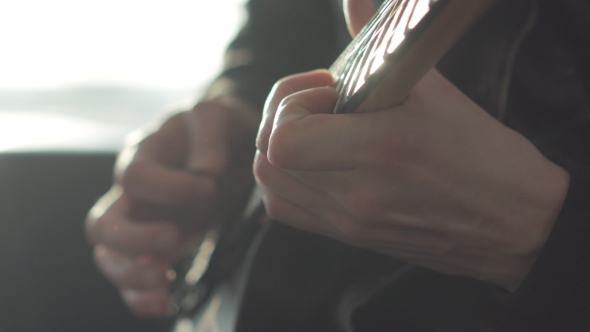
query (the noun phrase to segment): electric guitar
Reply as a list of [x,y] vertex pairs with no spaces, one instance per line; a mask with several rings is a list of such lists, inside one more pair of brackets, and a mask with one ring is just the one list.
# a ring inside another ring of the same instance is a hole
[[[330,310],[346,316],[337,301],[343,290],[354,288],[357,281],[372,277],[372,273],[394,275],[406,272],[412,267],[388,257],[345,245],[336,241],[294,230],[269,220],[256,190],[249,202],[224,217],[232,222],[219,222],[217,228],[208,233],[200,246],[176,269],[177,277],[171,293],[179,311],[173,327],[173,332],[214,331],[283,331],[315,329],[326,331],[338,329],[317,317],[327,317]],[[367,112],[399,105],[413,87],[497,0],[386,0],[377,13],[345,50],[330,68],[340,97],[333,113]]]

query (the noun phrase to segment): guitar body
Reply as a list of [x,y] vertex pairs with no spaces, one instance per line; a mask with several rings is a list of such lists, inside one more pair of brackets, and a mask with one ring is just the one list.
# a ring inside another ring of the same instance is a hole
[[339,303],[357,283],[382,272],[393,270],[406,265],[389,257],[366,250],[346,245],[337,241],[297,230],[274,222],[269,228],[264,240],[260,244],[255,259],[252,263],[250,274],[237,322],[238,331],[340,331],[337,320]]
[[390,257],[367,250],[350,246],[334,240],[305,232],[277,223],[272,223],[265,226],[244,264],[236,275],[217,285],[205,307],[189,322],[185,320],[176,326],[175,332],[196,331],[241,332],[252,331],[262,332],[269,331],[341,331],[338,320],[338,303],[359,285],[372,278],[380,278],[397,270],[407,271],[407,265]]
[[195,316],[178,320],[172,332],[342,332],[389,332],[394,325],[397,331],[434,331],[441,332],[472,331],[502,331],[509,311],[509,306],[502,302],[495,286],[472,279],[441,275],[431,271],[411,266],[395,259],[366,250],[346,245],[330,239],[297,230],[279,223],[273,223],[266,226],[244,264],[233,277],[218,283],[204,307]]

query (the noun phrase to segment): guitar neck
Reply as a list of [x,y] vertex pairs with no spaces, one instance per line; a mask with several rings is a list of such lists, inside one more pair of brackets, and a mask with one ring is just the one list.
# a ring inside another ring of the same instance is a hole
[[335,113],[364,112],[388,108],[400,104],[408,93],[418,82],[497,0],[387,0],[374,17],[351,43],[330,69],[335,79],[340,98],[335,108]]

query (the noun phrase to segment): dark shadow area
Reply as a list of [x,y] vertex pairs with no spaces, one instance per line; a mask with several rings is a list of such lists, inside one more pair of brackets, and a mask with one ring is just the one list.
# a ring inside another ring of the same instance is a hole
[[115,158],[114,154],[56,153],[2,153],[0,157],[0,331],[14,332],[25,331],[29,332],[96,331],[126,332],[137,331],[148,332],[157,330],[155,322],[135,319],[125,307],[116,291],[99,273],[93,264],[91,248],[86,242],[83,230],[83,222],[88,209],[109,188],[112,177],[112,168]]

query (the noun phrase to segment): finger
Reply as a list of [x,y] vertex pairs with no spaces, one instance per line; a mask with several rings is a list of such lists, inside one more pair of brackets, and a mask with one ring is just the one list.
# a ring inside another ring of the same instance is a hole
[[152,133],[146,134],[146,131],[134,134],[136,140],[130,143],[119,156],[116,167],[115,181],[123,186],[127,193],[135,199],[168,206],[186,204],[202,198],[211,196],[216,190],[215,182],[209,178],[200,176],[195,176],[185,170],[186,156],[188,148],[188,139],[185,121],[185,112],[174,115],[165,121],[161,126],[150,129]]
[[120,288],[126,288],[138,290],[163,289],[167,289],[170,283],[170,279],[166,276],[170,267],[159,259],[146,257],[137,258],[126,256],[104,246],[100,245],[95,247],[94,253],[94,257],[96,264],[101,272],[116,285]]
[[330,107],[336,100],[337,96],[336,91],[330,88],[318,88],[304,91],[294,94],[285,99],[277,115],[270,138],[268,157],[271,163],[278,167],[291,170],[347,170],[357,167],[366,159],[367,146],[371,145],[370,139],[374,137],[376,128],[383,127],[382,118],[374,112],[369,115],[363,114],[321,114],[329,112]]
[[169,294],[166,290],[144,291],[140,291],[128,289],[124,289],[121,293],[124,300],[134,314],[141,317],[148,318],[164,317],[172,315],[174,311]]
[[190,140],[191,148],[188,152],[187,169],[210,175],[217,178],[223,175],[232,167],[242,159],[248,159],[247,163],[251,164],[255,144],[248,145],[260,123],[260,113],[258,108],[244,99],[225,96],[207,101],[203,101],[196,105],[192,111],[186,113],[187,118],[185,122]]
[[[348,214],[347,209],[330,196],[313,189],[289,174],[271,165],[262,154],[258,154],[255,163],[255,171],[259,185],[266,194],[265,202],[270,215],[279,220],[298,228],[322,234],[326,234],[352,244],[368,247],[382,245],[401,250],[426,253],[435,255],[449,252],[455,246],[454,242],[434,231],[413,228],[406,228],[407,221],[400,226],[395,225],[399,217],[391,218],[383,217],[382,223],[354,218]],[[301,208],[307,215],[294,211]]]
[[113,186],[109,191],[100,198],[90,210],[87,215],[84,226],[87,239],[90,244],[94,245],[98,244],[98,241],[96,231],[96,222],[98,218],[105,214],[108,209],[121,197],[122,193],[121,187],[117,186]]
[[125,147],[117,159],[116,170],[118,172],[125,169],[132,161],[139,157],[145,159],[156,161],[161,164],[171,167],[179,168],[183,166],[186,160],[186,152],[188,148],[188,137],[184,125],[184,112],[179,112],[167,118],[161,123],[156,123],[150,126],[136,130],[129,134],[126,138]]
[[113,203],[105,207],[103,202],[99,201],[89,213],[86,224],[86,230],[89,241],[94,244],[101,244],[123,253],[130,255],[144,255],[157,254],[168,255],[179,249],[182,240],[182,236],[179,227],[175,224],[171,222],[147,223],[136,222],[128,219],[130,204],[129,198],[122,194]]
[[332,86],[334,83],[333,79],[329,72],[325,70],[316,70],[311,72],[293,75],[283,79],[276,83],[268,98],[264,109],[263,116],[257,138],[256,144],[259,151],[266,155],[268,147],[268,142],[273,126],[276,111],[283,99],[289,95],[296,92],[311,88],[326,86]]
[[371,1],[372,0],[345,0],[344,7],[344,12],[348,28],[351,35],[355,37],[360,31],[370,20],[373,17],[377,10]]
[[229,115],[226,108],[218,103],[211,101],[206,101],[198,104],[192,111],[185,113],[185,123],[191,144],[191,149],[188,153],[188,157],[186,165],[187,169],[198,172],[209,176],[213,179],[218,179],[224,174],[228,165],[229,155],[229,134],[226,129]]
[[273,192],[270,188],[259,182],[259,185],[263,193],[263,199],[267,215],[274,220],[288,225],[298,229],[317,234],[333,237],[336,232],[325,221],[310,213],[301,207],[287,200]]
[[[277,168],[270,164],[264,155],[258,152],[255,162],[255,174],[259,185],[268,196],[266,199],[266,206],[272,213],[286,220],[279,219],[279,220],[297,227],[295,224],[298,220],[301,224],[300,228],[310,231],[310,227],[315,227],[315,232],[325,234],[329,233],[336,234],[334,225],[340,220],[348,218],[341,206],[333,198],[306,185],[296,179],[289,174]],[[303,210],[297,213],[297,217],[288,215],[291,211],[296,209]]]
[[203,199],[209,199],[217,193],[217,186],[215,180],[207,176],[195,175],[183,170],[169,168],[150,159],[136,159],[123,171],[120,178],[120,182],[126,193],[135,200],[148,202],[164,206],[176,206],[188,204]]

